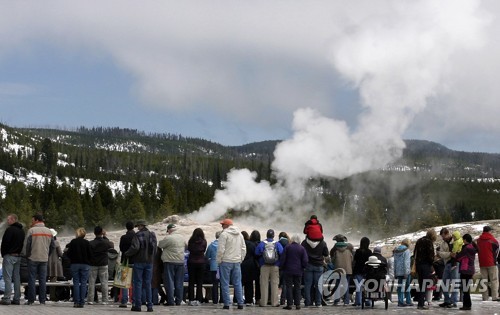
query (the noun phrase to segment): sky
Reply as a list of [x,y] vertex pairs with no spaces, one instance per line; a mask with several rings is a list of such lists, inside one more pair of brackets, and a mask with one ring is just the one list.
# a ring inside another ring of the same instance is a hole
[[[383,164],[401,153],[403,139],[419,139],[435,141],[455,150],[500,153],[500,90],[497,86],[500,78],[500,5],[497,1],[459,0],[437,1],[277,1],[200,0],[196,1],[102,1],[16,1],[0,0],[0,122],[15,127],[60,127],[64,128],[104,126],[130,128],[148,132],[171,133],[203,138],[226,145],[239,145],[251,142],[276,139],[289,140],[278,149],[275,169],[283,174],[292,171],[295,179],[317,174],[342,177]],[[318,167],[306,166],[312,159]],[[323,167],[335,160],[335,167]]]

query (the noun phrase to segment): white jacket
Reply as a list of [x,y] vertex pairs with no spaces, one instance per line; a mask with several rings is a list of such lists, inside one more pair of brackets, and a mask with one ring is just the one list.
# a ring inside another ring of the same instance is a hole
[[224,230],[219,237],[217,253],[217,263],[220,264],[221,262],[236,263],[241,263],[246,255],[246,247],[244,239],[238,228],[233,226],[230,226]]

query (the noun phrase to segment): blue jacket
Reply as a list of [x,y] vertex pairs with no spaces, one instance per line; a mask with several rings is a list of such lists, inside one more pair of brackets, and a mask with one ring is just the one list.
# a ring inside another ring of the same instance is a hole
[[[283,247],[277,240],[276,242],[271,238],[270,238],[263,241],[261,241],[256,248],[255,253],[259,257],[258,261],[260,266],[264,265],[265,264],[262,255],[264,251],[265,246],[265,242],[275,242],[275,245],[279,256],[283,255]],[[277,262],[273,265],[276,266],[280,266],[280,259],[278,258]]]
[[394,251],[394,276],[397,277],[407,277],[410,273],[411,255],[410,250],[404,245],[399,245]]
[[210,271],[217,271],[218,267],[217,260],[217,256],[218,240],[216,239],[208,246],[206,251],[205,256],[208,260],[210,265]]

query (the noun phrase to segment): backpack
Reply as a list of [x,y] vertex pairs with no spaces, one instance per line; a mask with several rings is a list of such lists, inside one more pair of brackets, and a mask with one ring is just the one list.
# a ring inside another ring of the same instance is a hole
[[265,245],[264,244],[263,259],[265,264],[268,264],[273,265],[278,261],[279,257],[279,255],[276,246],[276,242],[271,242],[263,241]]

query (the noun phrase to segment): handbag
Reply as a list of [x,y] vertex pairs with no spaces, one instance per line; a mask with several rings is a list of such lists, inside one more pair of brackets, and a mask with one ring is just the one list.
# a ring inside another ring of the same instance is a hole
[[128,259],[127,259],[124,264],[120,264],[116,266],[116,270],[114,279],[113,284],[114,287],[123,288],[130,288],[132,285],[132,269],[128,264]]

